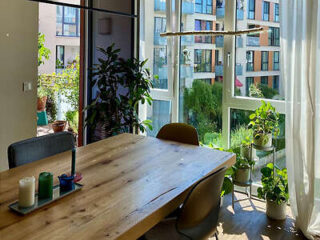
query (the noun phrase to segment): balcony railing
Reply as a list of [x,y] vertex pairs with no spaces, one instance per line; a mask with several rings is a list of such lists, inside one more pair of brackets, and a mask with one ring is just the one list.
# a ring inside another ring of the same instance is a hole
[[247,46],[260,46],[260,37],[247,36]]
[[[225,8],[223,7],[218,7],[216,10],[216,17],[217,19],[221,19],[225,17]],[[237,20],[243,20],[244,18],[244,13],[243,9],[237,9]]]
[[193,78],[193,68],[191,66],[187,66],[181,65],[180,68],[180,78]]
[[165,37],[160,37],[160,33],[154,33],[154,45],[167,45],[167,38]]
[[216,36],[215,41],[216,47],[220,48],[224,46],[224,37],[222,36]]
[[243,68],[241,64],[236,64],[236,74],[237,76],[241,76],[243,73]]
[[[194,13],[194,9],[195,7],[193,2],[188,1],[184,0],[182,3],[182,14],[192,14]],[[154,0],[154,11],[166,12],[166,1],[162,0]]]
[[215,76],[223,76],[223,65],[216,65],[215,68]]

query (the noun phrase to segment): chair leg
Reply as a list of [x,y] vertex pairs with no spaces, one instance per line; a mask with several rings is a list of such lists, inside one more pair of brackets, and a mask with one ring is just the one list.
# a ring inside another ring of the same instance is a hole
[[216,240],[218,240],[218,235],[216,231],[215,236]]
[[234,211],[234,185],[232,185],[232,207]]

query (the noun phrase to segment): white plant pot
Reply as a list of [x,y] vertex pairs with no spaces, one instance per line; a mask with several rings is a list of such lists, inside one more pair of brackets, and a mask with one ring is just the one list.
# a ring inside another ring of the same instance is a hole
[[268,142],[265,144],[263,144],[263,141],[264,137],[260,137],[259,139],[253,138],[253,141],[255,145],[262,147],[271,147],[272,145],[272,134],[268,134],[266,135],[268,138]]
[[240,169],[236,169],[235,173],[234,178],[235,181],[241,183],[248,183],[248,182],[250,179],[250,168],[238,168]]
[[257,150],[253,148],[252,151],[252,158],[250,159],[250,155],[251,147],[247,146],[241,146],[240,150],[240,154],[247,159],[254,160],[257,159],[256,151]]
[[267,200],[266,211],[267,216],[271,218],[271,219],[278,220],[282,220],[286,219],[286,208],[287,204],[288,203],[284,202],[279,205],[275,202],[273,201]]

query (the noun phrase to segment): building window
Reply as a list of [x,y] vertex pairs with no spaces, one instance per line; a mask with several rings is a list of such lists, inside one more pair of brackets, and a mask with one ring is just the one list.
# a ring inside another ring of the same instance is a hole
[[246,96],[249,96],[250,94],[250,87],[253,83],[254,85],[254,78],[252,77],[246,77]]
[[196,0],[195,3],[195,12],[198,13],[208,14],[212,14],[212,5],[213,7],[212,2],[214,0]]
[[154,20],[154,25],[155,23],[154,29],[155,33],[159,34],[165,32],[166,32],[166,18],[160,17],[155,17]]
[[[195,20],[195,29],[196,31],[207,30],[212,30],[213,23],[212,22],[212,21],[199,20]],[[198,43],[212,43],[212,37],[210,36],[195,36],[195,42]]]
[[194,52],[194,72],[212,72],[212,52],[211,50],[195,49]]
[[269,15],[270,3],[265,1],[263,3],[263,20],[265,21],[269,21]]
[[275,22],[279,22],[279,4],[277,3],[275,3],[274,8],[274,20]]
[[56,69],[62,69],[64,68],[65,60],[63,59],[65,59],[64,55],[65,57],[65,47],[60,45],[57,45],[56,48]]
[[247,68],[246,66],[247,71],[254,71],[254,51],[247,51],[246,55],[247,59],[247,66],[246,64]]
[[255,17],[255,0],[248,0],[248,19],[254,19]]
[[269,39],[269,46],[280,46],[280,28],[272,27],[270,27],[269,32],[268,41]]
[[268,52],[266,51],[262,51],[261,60],[261,70],[264,71],[268,71]]
[[268,76],[262,76],[261,79],[261,85],[269,86],[268,85]]
[[158,48],[154,48],[154,64],[153,69],[154,67],[153,73],[156,77],[157,75],[157,79],[154,79],[153,83],[153,87],[156,88],[162,89],[166,89],[168,88],[167,71],[167,48],[165,47],[156,47]]
[[58,36],[79,37],[80,35],[80,10],[76,8],[60,6],[57,6],[56,11],[56,35]]
[[280,61],[279,56],[279,51],[275,51],[273,54],[273,70],[279,70],[279,59]]
[[279,76],[273,76],[273,89],[277,90],[278,92],[279,90]]

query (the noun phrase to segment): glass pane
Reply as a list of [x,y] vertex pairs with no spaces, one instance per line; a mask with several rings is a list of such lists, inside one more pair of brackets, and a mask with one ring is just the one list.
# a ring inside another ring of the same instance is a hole
[[171,101],[154,100],[151,106],[148,106],[147,117],[147,119],[152,120],[152,122],[153,130],[147,130],[147,135],[155,137],[162,126],[171,122]]
[[[184,36],[180,38],[180,73],[179,84],[180,88],[179,113],[179,121],[187,123],[193,126],[198,130],[199,138],[202,143],[207,145],[213,143],[218,147],[222,146],[221,134],[222,126],[222,103],[223,59],[223,52],[224,40],[223,36]],[[225,5],[223,0],[195,0],[195,12],[186,12],[182,11],[181,20],[181,25],[182,31],[223,30]],[[182,7],[188,1],[182,0]]]
[[77,19],[77,15],[78,9],[69,7],[64,7],[64,23],[76,23]]
[[[238,30],[250,28],[263,27],[264,31],[259,33],[243,35],[236,38],[236,57],[234,91],[234,96],[242,96],[284,100],[284,83],[281,78],[280,69],[280,34],[279,11],[279,4],[272,2],[266,2],[262,0],[237,0],[237,20],[236,27]],[[244,14],[244,9],[247,9],[247,14]]]
[[[230,121],[231,133],[230,146],[233,148],[239,147],[244,139],[248,136],[252,141],[253,135],[252,130],[248,129],[247,127],[250,122],[249,117],[252,111],[241,110],[235,109],[231,109],[231,123]],[[275,163],[278,167],[282,168],[286,167],[285,142],[285,115],[281,114],[279,124],[280,129],[280,133],[278,137],[273,139],[273,144],[275,145],[276,149],[275,159]],[[265,152],[256,150],[258,151],[253,151],[253,155],[256,156],[256,162],[253,173],[253,181],[259,184],[261,180],[261,176],[260,169],[268,163],[273,161],[273,156],[272,152]]]
[[64,32],[64,36],[77,36],[77,25],[65,24],[63,25],[64,29],[63,27]]

